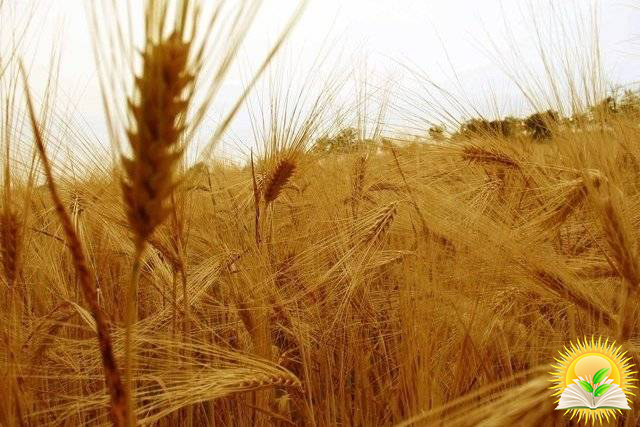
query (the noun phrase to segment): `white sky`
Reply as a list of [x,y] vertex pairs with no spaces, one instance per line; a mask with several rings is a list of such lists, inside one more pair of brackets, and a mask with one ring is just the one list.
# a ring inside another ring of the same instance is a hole
[[[520,111],[526,103],[487,52],[493,39],[506,59],[514,50],[505,43],[505,28],[512,32],[519,51],[530,52],[533,45],[531,15],[536,14],[543,32],[555,21],[569,22],[579,14],[588,12],[590,0],[474,0],[310,0],[305,13],[276,62],[294,65],[298,74],[303,74],[320,52],[327,52],[326,64],[337,64],[343,73],[361,69],[365,60],[368,72],[379,79],[392,77],[401,94],[407,72],[403,65],[427,74],[433,81],[459,93],[461,89],[481,111],[486,112],[489,100],[495,97],[500,115]],[[85,132],[92,131],[101,139],[106,138],[101,99],[92,50],[92,40],[85,7],[88,0],[39,0],[25,51],[34,58],[31,81],[43,80],[47,73],[52,45],[58,44],[63,52],[59,86],[60,100],[77,115],[73,120],[85,122]],[[604,68],[610,81],[620,83],[637,82],[640,62],[638,35],[640,20],[639,2],[632,0],[601,0],[593,3],[598,11]],[[252,68],[264,54],[298,3],[293,0],[265,0],[243,48],[238,67],[230,77],[221,95],[220,105],[230,105]],[[242,113],[233,124],[234,141],[249,141],[250,128],[247,114]],[[34,4],[34,0],[5,0],[10,11],[2,25]],[[528,67],[536,67],[536,54],[530,54],[524,61]],[[551,39],[549,51],[558,48]],[[456,84],[454,73],[462,83],[461,88]],[[589,41],[580,40],[586,50]]]

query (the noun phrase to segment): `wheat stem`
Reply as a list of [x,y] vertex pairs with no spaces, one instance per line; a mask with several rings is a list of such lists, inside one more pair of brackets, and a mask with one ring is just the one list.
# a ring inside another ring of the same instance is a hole
[[135,333],[135,324],[137,321],[137,296],[138,286],[141,270],[141,262],[145,246],[144,242],[136,246],[132,269],[131,278],[128,289],[127,296],[125,326],[125,383],[127,392],[129,412],[128,425],[132,426],[136,425],[135,407],[135,391],[133,374],[135,363],[135,348],[133,340]]
[[40,129],[35,114],[25,71],[21,64],[20,68],[23,77],[27,106],[33,133],[39,155],[41,159],[46,179],[48,189],[69,244],[69,248],[71,253],[81,290],[90,308],[96,324],[98,342],[102,359],[106,385],[110,395],[111,403],[111,419],[114,426],[119,427],[124,427],[129,416],[130,409],[127,404],[127,394],[122,382],[113,351],[111,338],[107,319],[98,303],[95,286],[91,279],[83,248],[75,229],[58,193]]

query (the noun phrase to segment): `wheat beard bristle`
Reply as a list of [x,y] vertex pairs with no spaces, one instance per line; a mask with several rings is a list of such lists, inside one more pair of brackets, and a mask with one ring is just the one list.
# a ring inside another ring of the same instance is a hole
[[284,159],[279,162],[271,174],[267,177],[264,194],[265,203],[268,204],[276,199],[279,195],[283,187],[284,187],[295,171],[296,165],[291,159]]
[[122,185],[128,220],[140,243],[146,241],[153,231],[169,214],[167,201],[175,185],[175,165],[183,153],[177,144],[185,128],[180,124],[188,107],[183,93],[193,80],[193,75],[186,71],[190,44],[181,41],[176,32],[163,41],[150,46],[143,55],[144,62],[142,75],[135,80],[139,98],[137,102],[129,100],[129,107],[135,123],[127,132],[132,151],[132,158],[122,157],[125,176]]

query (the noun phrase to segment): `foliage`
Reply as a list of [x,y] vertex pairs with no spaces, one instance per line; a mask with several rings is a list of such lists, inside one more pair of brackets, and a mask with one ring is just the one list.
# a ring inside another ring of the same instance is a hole
[[531,115],[524,120],[524,127],[534,140],[542,140],[551,138],[553,131],[557,125],[559,120],[559,116],[558,113],[552,110],[541,113],[535,113]]
[[353,128],[350,127],[340,130],[334,137],[324,136],[316,140],[314,147],[315,151],[326,152],[347,152],[353,150],[357,142],[357,131]]
[[435,125],[429,128],[429,136],[432,140],[436,141],[440,141],[445,139],[444,132],[445,132],[445,128],[443,126],[439,125]]
[[636,91],[629,90],[625,90],[622,96],[618,102],[618,111],[623,114],[628,116],[636,120],[640,118],[640,94]]
[[488,136],[504,138],[509,138],[516,135],[520,131],[521,121],[512,117],[506,117],[505,119],[501,119],[489,121],[485,119],[473,118],[461,124],[459,132],[459,135],[467,138],[476,137]]
[[336,135],[332,137],[326,136],[317,139],[313,145],[313,150],[317,152],[332,153],[348,153],[353,152],[365,147],[370,147],[378,145],[379,142],[384,142],[384,139],[379,141],[368,138],[359,138],[359,132],[354,128],[349,127],[339,130]]
[[586,130],[595,125],[599,126],[614,119],[640,121],[640,92],[628,89],[620,94],[615,90],[609,95],[583,111],[577,111],[568,117],[564,117],[554,110],[549,110],[541,112],[536,112],[523,119],[510,116],[500,119],[490,121],[483,118],[472,118],[462,123],[458,131],[451,137],[456,138],[462,137],[467,138],[498,137],[506,139],[525,136],[538,141],[551,139],[554,132],[568,128],[576,130]]

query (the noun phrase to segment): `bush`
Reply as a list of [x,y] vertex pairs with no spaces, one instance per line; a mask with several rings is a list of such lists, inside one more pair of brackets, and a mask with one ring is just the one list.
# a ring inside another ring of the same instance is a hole
[[508,138],[515,135],[520,120],[510,117],[506,118],[501,120],[496,120],[490,121],[483,119],[474,118],[469,120],[461,125],[459,134],[467,137],[478,136],[490,136]]
[[554,129],[558,123],[559,117],[558,113],[552,110],[541,113],[538,112],[531,115],[524,121],[524,125],[527,132],[536,140],[542,140],[551,138]]
[[314,147],[316,151],[331,152],[341,151],[340,152],[350,151],[355,148],[358,141],[356,129],[350,128],[346,128],[341,130],[333,137],[325,136],[316,140]]
[[432,140],[439,141],[443,140],[444,138],[444,128],[443,126],[439,126],[435,125],[437,126],[432,126],[429,130],[429,136]]

